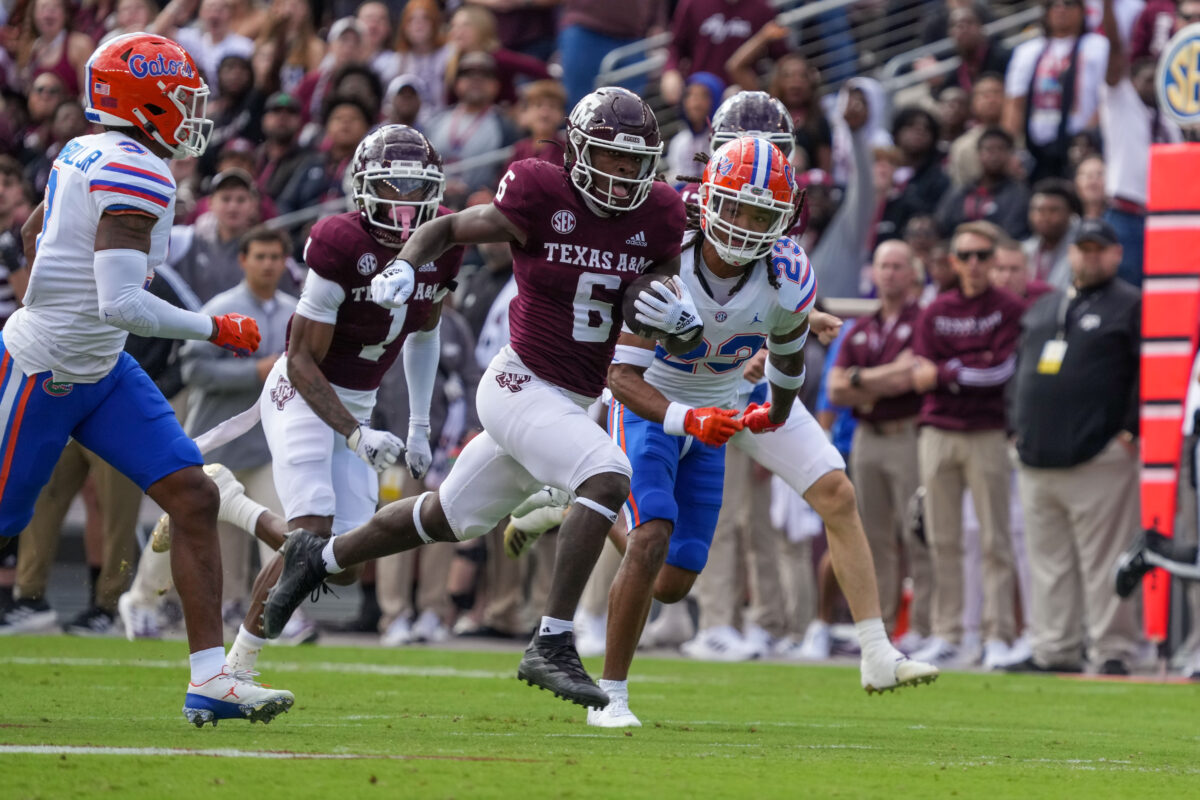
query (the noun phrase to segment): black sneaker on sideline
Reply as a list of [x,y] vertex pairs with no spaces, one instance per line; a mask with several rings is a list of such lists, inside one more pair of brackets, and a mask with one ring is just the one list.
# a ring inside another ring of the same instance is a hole
[[1143,576],[1151,569],[1151,565],[1146,561],[1145,554],[1148,532],[1138,535],[1134,542],[1119,556],[1115,572],[1115,591],[1121,598],[1127,598],[1140,586]]
[[57,615],[44,598],[32,599],[18,598],[13,601],[13,605],[0,616],[0,635],[57,632],[59,623]]
[[516,676],[530,685],[551,691],[556,696],[582,706],[599,709],[609,705],[609,696],[594,683],[583,667],[575,647],[573,633],[565,632],[557,635],[535,635],[525,652]]
[[322,555],[327,539],[304,529],[299,529],[290,534],[283,548],[284,564],[280,577],[268,595],[262,618],[263,637],[273,639],[279,637],[292,614],[308,595],[324,586],[324,580],[328,575]]
[[113,630],[115,623],[114,615],[100,608],[94,606],[85,610],[78,615],[69,623],[63,626],[64,632],[71,635],[86,636],[106,636],[113,635]]
[[1082,665],[1069,665],[1041,666],[1032,656],[1023,661],[1008,665],[1001,668],[1003,672],[1014,673],[1080,674],[1084,671]]
[[1130,671],[1125,662],[1119,659],[1107,659],[1100,667],[1098,671],[1099,675],[1120,676],[1126,676],[1130,675]]

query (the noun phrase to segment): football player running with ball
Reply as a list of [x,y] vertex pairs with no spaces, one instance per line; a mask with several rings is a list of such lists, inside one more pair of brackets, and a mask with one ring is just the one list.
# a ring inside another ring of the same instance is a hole
[[123,349],[127,334],[210,341],[243,357],[256,351],[260,338],[255,320],[236,314],[211,317],[177,308],[143,290],[155,267],[163,262],[175,213],[176,184],[164,159],[194,157],[204,153],[213,124],[204,116],[209,91],[190,55],[173,40],[137,32],[103,44],[88,60],[85,114],[105,132],[74,138],[63,147],[51,169],[44,198],[22,230],[23,237],[38,239],[24,307],[11,316],[0,340],[0,453],[0,536],[16,536],[30,520],[35,503],[70,436],[98,454],[143,488],[169,515],[175,532],[170,566],[182,601],[190,654],[191,678],[182,712],[196,726],[229,718],[268,722],[294,704],[292,693],[256,685],[247,674],[226,669],[220,604],[222,575],[217,533],[218,489],[204,471],[201,453],[183,431],[162,393]]
[[[606,708],[588,711],[588,724],[603,727],[640,726],[628,703],[628,671],[653,598],[669,604],[685,598],[706,562],[721,503],[726,441],[787,481],[824,519],[837,576],[848,600],[862,646],[861,681],[868,693],[934,680],[938,668],[909,660],[890,644],[882,623],[872,560],[843,460],[806,409],[793,403],[804,379],[803,351],[816,292],[815,274],[802,248],[784,235],[795,213],[796,183],[782,151],[764,138],[737,138],[718,149],[706,166],[699,189],[701,230],[684,241],[679,277],[694,298],[705,329],[693,350],[675,356],[633,333],[622,332],[607,380],[614,397],[609,416],[610,433],[634,463],[632,491],[623,512],[629,533],[622,563],[610,591],[604,672],[600,685],[612,700]],[[733,412],[744,363],[765,345],[768,355],[764,373],[770,385],[770,402]]]
[[[487,242],[511,242],[518,293],[510,308],[511,342],[493,360],[478,388],[477,407],[485,431],[466,446],[438,491],[388,505],[363,526],[328,543],[303,531],[292,534],[285,548],[285,569],[267,604],[263,625],[268,637],[277,635],[294,608],[328,577],[356,564],[435,541],[461,541],[484,535],[536,489],[547,484],[572,493],[576,501],[562,523],[553,580],[544,615],[518,669],[518,677],[580,705],[603,708],[609,700],[584,671],[574,645],[572,621],[581,592],[630,488],[630,460],[586,412],[602,391],[620,327],[620,309],[627,286],[645,271],[671,276],[677,272],[685,215],[683,203],[667,184],[653,178],[662,147],[657,121],[648,105],[628,90],[606,86],[582,98],[569,115],[565,167],[531,159],[514,163],[499,184],[493,204],[473,207],[422,226],[404,247],[396,264],[372,283],[384,305],[401,304],[411,289],[415,264],[426,263],[454,245]],[[647,318],[675,350],[701,333],[690,296],[647,292],[656,305]]]

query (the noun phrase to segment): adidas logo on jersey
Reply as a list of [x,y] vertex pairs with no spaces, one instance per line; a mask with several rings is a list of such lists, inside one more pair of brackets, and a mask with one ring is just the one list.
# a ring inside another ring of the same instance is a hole
[[644,231],[639,231],[638,233],[626,240],[626,244],[644,247],[648,246]]

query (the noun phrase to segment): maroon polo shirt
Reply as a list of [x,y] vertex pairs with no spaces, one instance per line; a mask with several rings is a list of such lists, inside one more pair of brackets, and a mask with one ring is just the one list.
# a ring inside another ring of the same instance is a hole
[[[920,311],[918,304],[914,301],[907,304],[896,318],[890,322],[884,320],[881,312],[855,320],[839,350],[835,366],[846,368],[854,367],[865,368],[885,365],[895,361],[902,351],[911,347]],[[922,399],[920,395],[911,391],[905,394],[881,399],[869,408],[855,407],[852,412],[857,419],[869,422],[878,422],[915,417],[920,410]]]

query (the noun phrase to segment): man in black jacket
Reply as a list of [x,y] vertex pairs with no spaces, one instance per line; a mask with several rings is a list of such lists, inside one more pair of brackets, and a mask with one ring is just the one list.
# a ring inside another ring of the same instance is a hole
[[1014,142],[1011,134],[998,127],[992,127],[985,130],[978,138],[977,147],[982,174],[979,179],[946,195],[938,207],[936,217],[939,231],[944,238],[950,237],[957,226],[965,222],[982,220],[994,223],[1014,239],[1020,240],[1029,236],[1028,215],[1030,192],[1026,185],[1011,178],[1008,169],[1013,154]]
[[1073,282],[1071,289],[1051,291],[1037,300],[1023,318],[1017,370],[1010,399],[1010,423],[1016,435],[1019,486],[1032,574],[1031,620],[1034,656],[1013,669],[1044,671],[1082,671],[1085,625],[1093,662],[1103,674],[1128,674],[1128,663],[1140,645],[1141,637],[1133,605],[1118,598],[1112,591],[1112,570],[1119,556],[1135,536],[1139,525],[1138,393],[1141,319],[1140,292],[1115,276],[1123,254],[1114,229],[1102,220],[1085,220],[1069,253]]

